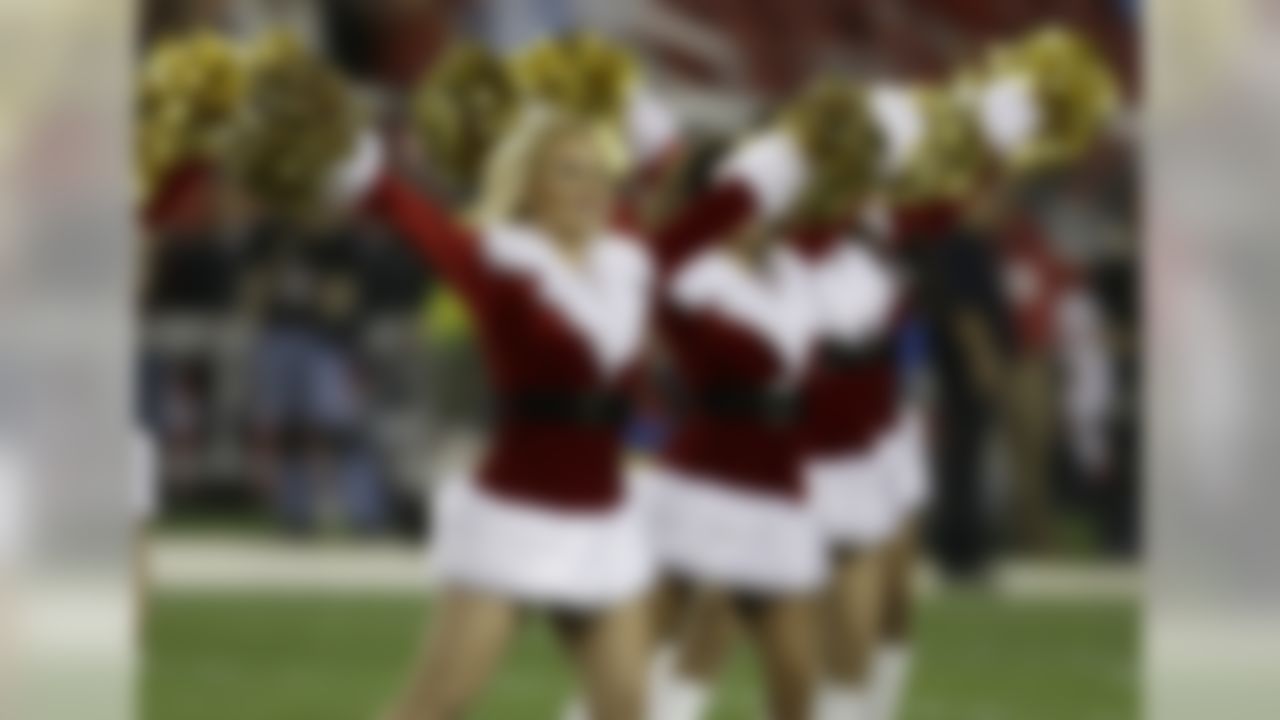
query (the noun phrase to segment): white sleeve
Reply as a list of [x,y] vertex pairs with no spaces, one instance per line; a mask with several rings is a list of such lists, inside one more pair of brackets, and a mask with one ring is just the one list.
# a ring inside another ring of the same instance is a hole
[[985,140],[1000,156],[1009,157],[1016,155],[1034,136],[1041,124],[1040,110],[1036,103],[1030,78],[1022,75],[1015,75],[1001,78],[981,88],[976,99],[979,126]]
[[355,139],[349,152],[330,172],[327,184],[327,197],[331,203],[341,206],[348,206],[356,204],[370,192],[386,166],[385,150],[382,140],[372,131],[366,130]]
[[749,187],[754,194],[764,216],[770,218],[780,217],[792,205],[808,181],[809,169],[802,152],[794,138],[784,131],[775,130],[753,138],[737,149],[727,160],[720,170],[720,180],[739,181]]
[[678,142],[682,132],[681,124],[679,118],[669,105],[649,87],[638,85],[632,91],[626,110],[626,127],[630,146],[638,165],[643,165],[658,157]]

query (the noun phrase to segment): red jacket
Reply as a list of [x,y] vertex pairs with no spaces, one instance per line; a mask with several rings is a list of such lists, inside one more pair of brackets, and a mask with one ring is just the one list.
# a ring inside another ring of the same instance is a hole
[[902,306],[902,292],[886,260],[864,243],[854,241],[839,232],[814,232],[797,235],[795,242],[809,264],[818,294],[817,311],[822,317],[818,331],[819,350],[804,383],[805,420],[802,427],[806,453],[815,459],[864,453],[876,438],[893,423],[898,407],[898,373],[892,341]]
[[[571,267],[535,230],[513,226],[474,231],[463,227],[395,175],[383,175],[368,199],[368,210],[392,225],[461,296],[474,317],[491,380],[500,399],[530,392],[625,394],[633,377],[647,330],[653,289],[659,277],[710,242],[723,237],[754,212],[753,194],[741,183],[724,183],[701,199],[646,244],[614,232],[594,242],[580,268]],[[595,510],[614,506],[623,495],[621,431],[606,424],[534,423],[498,419],[477,479],[486,489],[506,497],[571,510]]]

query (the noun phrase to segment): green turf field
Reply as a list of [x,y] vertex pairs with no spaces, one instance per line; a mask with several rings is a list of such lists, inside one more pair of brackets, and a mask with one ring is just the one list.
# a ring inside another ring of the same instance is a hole
[[[426,613],[418,600],[405,596],[244,594],[229,591],[160,593],[153,601],[145,695],[148,720],[370,720],[396,688],[420,636]],[[982,595],[942,595],[925,603],[919,631],[919,659],[907,715],[908,720],[1135,720],[1137,716],[1137,611],[1132,604],[1116,602],[1009,602]],[[541,720],[554,718],[569,686],[568,672],[549,633],[538,622],[529,623],[515,645],[502,672],[473,717],[483,720]],[[741,651],[725,678],[714,718],[721,720],[759,720],[759,688],[749,658]]]

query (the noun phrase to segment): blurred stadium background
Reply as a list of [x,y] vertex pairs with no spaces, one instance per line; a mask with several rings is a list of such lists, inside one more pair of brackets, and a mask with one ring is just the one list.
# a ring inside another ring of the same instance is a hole
[[[147,239],[139,360],[142,413],[160,448],[146,716],[160,720],[332,720],[371,716],[394,688],[419,636],[429,583],[418,540],[426,528],[422,488],[468,453],[476,422],[473,365],[451,307],[436,301],[433,278],[378,229],[355,224],[293,253],[276,229],[251,222],[232,194],[216,189],[193,198],[180,221]],[[1135,142],[1123,131],[1070,175],[1029,193],[998,248],[1013,332],[1007,405],[984,449],[983,494],[987,525],[1003,557],[988,583],[955,588],[927,570],[919,669],[907,716],[913,720],[1118,720],[1137,717],[1138,406],[1139,289]],[[449,39],[467,37],[512,49],[548,33],[587,25],[624,41],[641,54],[658,87],[695,126],[728,132],[763,114],[817,68],[883,79],[942,77],[993,42],[1050,20],[1070,23],[1103,47],[1133,96],[1137,96],[1136,0],[146,0],[138,55],[165,35],[204,26],[245,38],[272,24],[290,25],[360,79],[401,152],[411,156],[406,91]],[[478,718],[551,718],[568,688],[567,672],[540,626],[527,629]],[[1085,351],[1054,322],[1070,288],[1085,290],[1104,320]],[[744,657],[726,679],[716,718],[755,718],[759,693]],[[1068,382],[1056,371],[1083,352],[1100,365]],[[285,433],[278,421],[287,414],[305,428]]]

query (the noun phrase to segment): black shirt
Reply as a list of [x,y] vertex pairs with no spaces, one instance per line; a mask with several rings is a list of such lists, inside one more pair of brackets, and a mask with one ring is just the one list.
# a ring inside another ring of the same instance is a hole
[[920,308],[929,326],[936,378],[943,394],[953,399],[980,402],[981,397],[959,337],[955,334],[956,321],[964,312],[972,313],[986,325],[999,353],[1011,354],[1014,346],[1013,324],[1000,282],[999,261],[993,241],[975,229],[960,227],[945,237],[932,242],[912,243],[915,250],[911,259],[919,294]]

